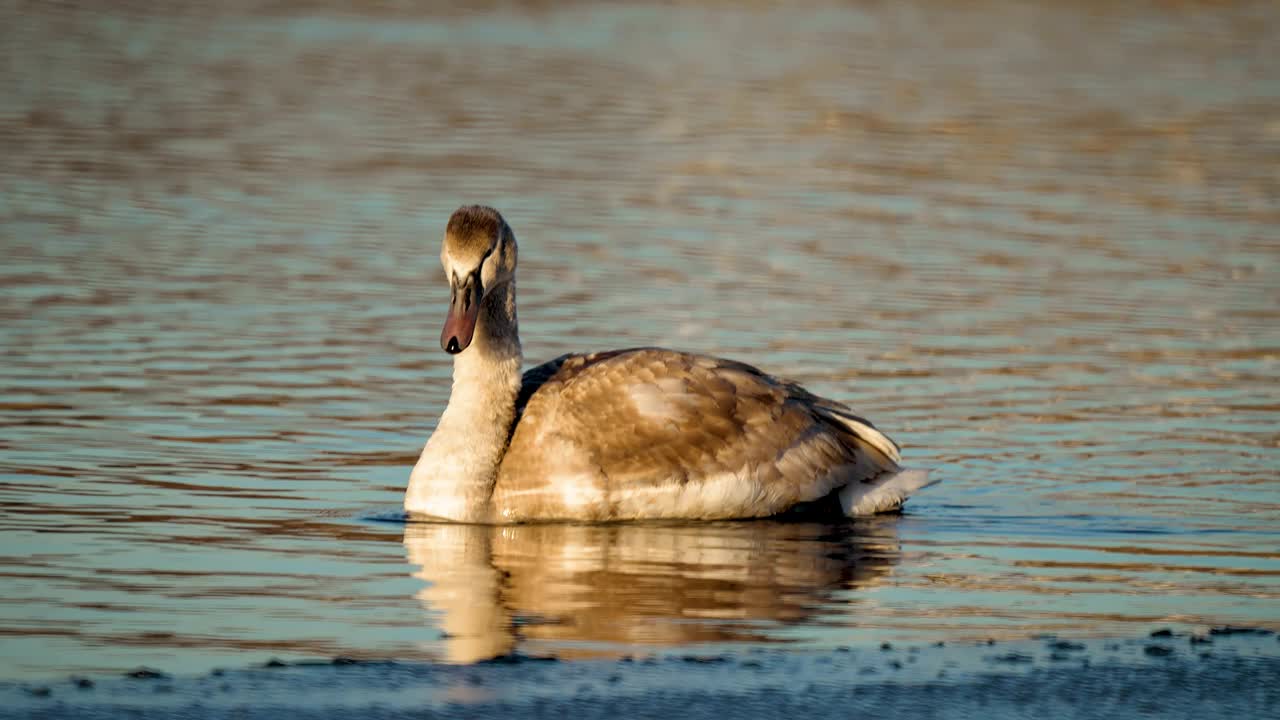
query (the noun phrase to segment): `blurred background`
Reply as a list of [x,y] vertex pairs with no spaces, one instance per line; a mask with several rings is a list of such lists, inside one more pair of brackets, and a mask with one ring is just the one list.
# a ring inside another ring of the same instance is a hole
[[[1280,589],[1280,70],[1280,10],[1274,2],[770,2],[465,3],[288,1],[56,3],[3,0],[0,24],[0,678],[116,670],[144,664],[193,673],[220,664],[330,655],[467,660],[516,649],[568,656],[779,643],[800,647],[1025,636],[1043,631],[1108,637],[1161,625],[1277,624]],[[739,358],[851,404],[902,443],[908,464],[932,468],[944,482],[913,500],[903,517],[834,526],[733,523],[668,528],[453,530],[393,523],[411,466],[448,397],[450,363],[436,345],[448,295],[437,257],[445,220],[460,203],[494,204],[520,238],[520,321],[530,363],[571,351],[655,344]]]

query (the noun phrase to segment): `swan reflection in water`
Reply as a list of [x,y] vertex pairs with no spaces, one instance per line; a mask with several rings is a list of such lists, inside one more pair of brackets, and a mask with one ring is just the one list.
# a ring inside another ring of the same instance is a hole
[[632,645],[663,646],[768,640],[771,628],[828,619],[832,606],[857,604],[858,598],[841,594],[878,585],[899,559],[900,549],[892,517],[856,523],[829,524],[765,521],[660,525],[656,524],[580,525],[556,524],[501,526],[409,523],[403,537],[414,575],[427,583],[417,596],[445,636],[446,660],[465,664],[514,652],[519,645],[544,642],[577,646],[556,648],[557,655],[613,655]]

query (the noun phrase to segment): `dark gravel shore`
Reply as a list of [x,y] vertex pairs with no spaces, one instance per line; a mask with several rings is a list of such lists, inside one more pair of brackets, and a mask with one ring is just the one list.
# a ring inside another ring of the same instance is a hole
[[480,718],[539,717],[605,718],[848,717],[974,718],[1280,717],[1280,641],[1267,631],[1230,631],[1196,636],[1156,631],[1150,637],[1111,641],[1050,638],[1015,643],[835,650],[823,653],[757,652],[734,655],[678,656],[571,662],[518,656],[467,666],[329,660],[220,671],[197,677],[170,677],[161,670],[140,668],[121,677],[69,678],[44,684],[0,683],[0,717],[59,718],[364,718],[419,717]]

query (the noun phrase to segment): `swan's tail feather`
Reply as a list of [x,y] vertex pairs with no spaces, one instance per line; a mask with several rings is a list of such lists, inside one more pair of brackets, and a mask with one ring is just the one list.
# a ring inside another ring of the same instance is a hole
[[862,516],[898,510],[913,493],[940,482],[928,478],[929,470],[919,469],[902,469],[894,472],[887,472],[865,481],[851,483],[840,490],[838,496],[845,516]]
[[876,465],[886,470],[897,470],[901,458],[898,444],[874,427],[870,422],[853,414],[844,408],[824,407],[828,418],[836,423],[851,435],[866,450],[870,450],[878,455],[874,458]]

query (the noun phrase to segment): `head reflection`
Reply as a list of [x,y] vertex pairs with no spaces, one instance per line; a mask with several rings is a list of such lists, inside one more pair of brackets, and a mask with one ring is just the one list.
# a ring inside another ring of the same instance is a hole
[[[603,654],[626,645],[665,645],[768,640],[771,625],[803,623],[838,606],[848,608],[859,603],[858,596],[841,593],[877,585],[900,557],[894,524],[890,518],[862,523],[833,525],[763,521],[670,525],[543,525],[495,526],[409,523],[404,538],[409,562],[419,567],[413,574],[427,583],[417,596],[444,634],[450,662],[473,662],[509,653],[525,642],[575,643],[579,654]],[[557,654],[572,655],[575,651],[560,647]]]

